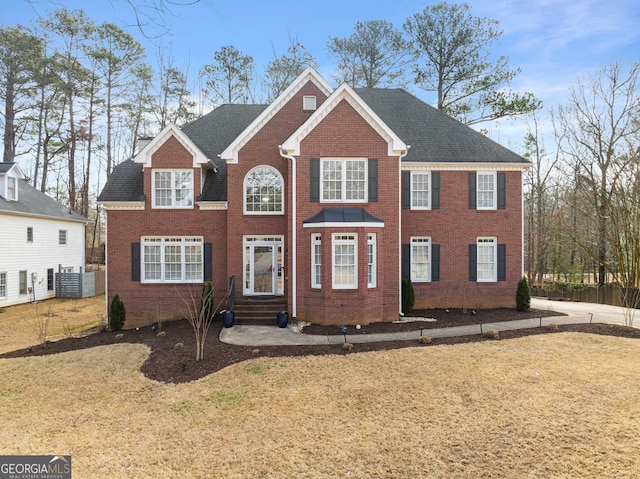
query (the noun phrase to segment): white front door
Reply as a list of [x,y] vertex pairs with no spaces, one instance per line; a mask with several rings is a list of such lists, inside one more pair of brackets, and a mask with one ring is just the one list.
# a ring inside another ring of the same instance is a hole
[[283,295],[282,260],[282,238],[278,237],[274,238],[248,237],[244,237],[244,266],[245,270],[244,285],[244,295]]

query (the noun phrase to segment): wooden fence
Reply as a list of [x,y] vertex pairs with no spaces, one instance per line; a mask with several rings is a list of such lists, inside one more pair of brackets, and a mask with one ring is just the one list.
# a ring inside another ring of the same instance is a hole
[[[569,300],[592,303],[619,306],[623,306],[623,295],[621,290],[616,284],[607,284],[602,286],[594,285],[557,283],[543,287],[531,287],[531,296],[544,297],[551,299],[562,300]],[[627,295],[628,300],[635,299],[636,303],[640,297],[638,290],[631,290]],[[636,304],[636,308],[640,307],[640,304]]]

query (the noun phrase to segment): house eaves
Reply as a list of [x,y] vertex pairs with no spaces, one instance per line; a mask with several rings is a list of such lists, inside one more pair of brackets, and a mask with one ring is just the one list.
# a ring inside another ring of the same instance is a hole
[[213,163],[202,151],[183,131],[173,124],[169,124],[156,136],[139,152],[133,157],[133,162],[142,164],[144,168],[151,167],[152,156],[171,136],[175,137],[180,143],[193,157],[193,167],[196,168],[206,165],[213,167]]

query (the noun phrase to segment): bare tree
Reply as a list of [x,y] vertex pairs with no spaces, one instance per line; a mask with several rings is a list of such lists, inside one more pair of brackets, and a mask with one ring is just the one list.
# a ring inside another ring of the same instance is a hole
[[268,92],[268,101],[270,102],[276,98],[308,67],[317,68],[318,64],[316,59],[306,49],[298,40],[297,36],[293,37],[289,36],[290,43],[286,54],[278,56],[274,48],[274,58],[267,65],[265,69],[265,82]]
[[636,156],[630,154],[637,146],[640,135],[640,64],[633,64],[627,73],[623,73],[619,63],[604,67],[595,77],[585,80],[579,80],[576,86],[571,89],[568,106],[559,108],[557,118],[557,128],[558,146],[569,170],[574,172],[576,193],[581,199],[576,203],[584,217],[588,219],[595,236],[595,241],[588,241],[576,234],[572,238],[598,263],[598,282],[601,286],[606,282],[611,246],[608,236],[612,215],[612,205],[616,200],[613,195],[621,188],[626,189],[624,184],[625,172]]

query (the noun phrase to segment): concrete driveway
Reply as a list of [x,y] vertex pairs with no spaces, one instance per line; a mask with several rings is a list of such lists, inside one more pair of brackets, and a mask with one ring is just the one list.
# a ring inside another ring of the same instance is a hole
[[[567,301],[551,300],[544,298],[531,298],[531,307],[535,309],[555,311],[566,314],[572,317],[578,317],[585,318],[585,322],[589,322],[593,313],[593,322],[626,325],[625,320],[625,309],[618,306],[614,306],[590,303]],[[633,315],[635,320],[632,325],[636,327],[640,327],[640,310],[632,310],[627,312]]]

